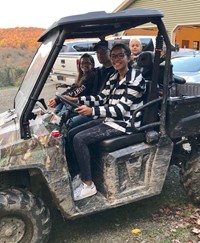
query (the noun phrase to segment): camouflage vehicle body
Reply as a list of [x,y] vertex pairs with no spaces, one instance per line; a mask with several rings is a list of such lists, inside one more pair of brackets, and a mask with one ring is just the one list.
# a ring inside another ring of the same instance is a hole
[[[75,218],[143,199],[160,193],[170,164],[175,163],[182,166],[182,180],[185,188],[195,202],[200,202],[200,192],[196,184],[200,179],[199,160],[197,150],[199,141],[200,125],[199,126],[200,97],[168,97],[169,90],[168,86],[172,79],[170,60],[171,46],[166,30],[162,21],[163,14],[156,10],[133,9],[122,12],[110,14],[102,12],[66,17],[53,24],[50,28],[46,30],[39,40],[42,44],[38,50],[16,95],[14,109],[0,114],[0,182],[0,239],[4,242],[46,242],[51,228],[50,214],[47,205],[51,201],[66,218]],[[98,37],[102,39],[106,36],[144,23],[153,22],[159,30],[157,38],[155,57],[150,53],[141,56],[141,67],[151,67],[151,75],[145,77],[150,86],[146,103],[142,108],[144,115],[143,125],[140,129],[133,128],[137,133],[107,140],[95,145],[91,150],[93,177],[99,193],[94,196],[74,203],[70,176],[64,151],[63,136],[56,137],[51,134],[55,127],[46,119],[42,108],[36,108],[36,103],[44,104],[43,100],[39,99],[46,82],[47,78],[65,40],[72,38],[89,38]],[[160,69],[160,56],[163,38],[166,46],[166,59],[164,69]],[[158,89],[159,81],[163,85],[163,96],[159,98]],[[190,151],[184,149],[184,143],[190,143]]]

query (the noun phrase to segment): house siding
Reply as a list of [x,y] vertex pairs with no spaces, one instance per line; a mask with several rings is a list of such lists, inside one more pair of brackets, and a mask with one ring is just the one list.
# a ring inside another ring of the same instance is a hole
[[[163,21],[169,34],[169,38],[170,37],[172,41],[174,37],[173,35],[173,31],[179,26],[195,25],[199,25],[199,29],[200,27],[200,19],[199,14],[200,10],[200,0],[189,0],[191,1],[185,0],[138,0],[132,1],[134,0],[130,1],[124,1],[127,3],[124,6],[128,6],[127,8],[139,8],[156,9],[161,11],[164,15]],[[125,9],[122,2],[120,6],[121,8],[116,11],[119,11]],[[131,3],[128,5],[127,2]]]

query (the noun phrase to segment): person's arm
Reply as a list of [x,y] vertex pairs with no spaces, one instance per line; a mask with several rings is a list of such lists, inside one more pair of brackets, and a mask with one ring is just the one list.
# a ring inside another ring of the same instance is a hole
[[90,107],[104,105],[107,101],[111,91],[114,85],[115,81],[114,77],[113,79],[108,80],[105,87],[99,95],[93,96],[80,96],[78,99],[79,104],[83,105],[92,106]]
[[[56,97],[52,99],[49,101],[50,106],[49,104],[50,107],[54,107],[59,104],[61,103],[60,99]],[[77,84],[73,84],[69,87],[67,87],[67,89],[61,94],[64,95],[68,94],[68,92],[74,89],[75,89],[76,85]],[[54,106],[51,106],[52,105]]]
[[120,99],[118,101],[116,97],[116,102],[114,101],[115,97],[113,97],[113,100],[108,105],[104,106],[94,106],[93,109],[92,114],[93,116],[104,117],[110,117],[114,119],[121,120],[123,119],[125,113],[129,112],[134,109],[134,105],[136,105],[141,102],[143,94],[145,90],[145,81],[142,76],[139,72],[136,72],[136,75],[134,80],[126,84],[128,85],[123,85],[124,87],[124,91],[121,95]]
[[91,95],[94,83],[95,76],[94,72],[91,72],[88,76],[88,78],[82,82],[82,84],[78,87],[75,88],[71,91],[67,93],[69,95],[75,97],[83,96],[87,95]]
[[65,95],[71,92],[78,87],[77,86],[75,83],[73,84],[65,90],[62,94],[63,95]]
[[[96,106],[101,106],[107,103],[107,101],[110,95],[110,91],[112,90],[114,85],[116,81],[116,76],[111,78],[111,79],[106,82],[106,86],[102,92],[99,95],[95,96],[85,96],[75,97],[65,96],[65,98],[69,100],[74,102],[78,102],[81,105],[86,105],[91,107]],[[80,109],[79,107],[79,112],[81,112]]]
[[53,98],[51,98],[48,102],[48,106],[51,108],[55,108],[57,104],[56,100]]

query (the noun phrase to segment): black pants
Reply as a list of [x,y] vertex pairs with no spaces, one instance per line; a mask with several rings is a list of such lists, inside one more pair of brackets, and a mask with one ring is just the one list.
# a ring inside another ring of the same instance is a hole
[[78,173],[82,174],[81,175],[81,179],[84,181],[92,180],[91,169],[91,161],[90,156],[89,145],[99,142],[105,139],[114,137],[125,134],[124,133],[111,127],[104,124],[102,119],[97,119],[90,122],[88,122],[82,125],[72,129],[69,131],[68,136],[66,152],[67,159],[70,172],[73,176]]

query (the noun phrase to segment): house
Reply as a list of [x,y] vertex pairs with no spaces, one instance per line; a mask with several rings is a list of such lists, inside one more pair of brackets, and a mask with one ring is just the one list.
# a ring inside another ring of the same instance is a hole
[[[113,11],[116,12],[121,11],[130,8],[138,8],[155,9],[159,10],[165,15],[163,20],[169,34],[170,39],[173,44],[178,44],[182,48],[190,48],[198,50],[200,49],[200,19],[199,14],[200,4],[200,0],[189,0],[191,1],[185,0],[125,0]],[[123,35],[156,35],[157,32],[153,24],[151,25],[145,25],[140,28],[134,29],[130,29],[124,32]]]

